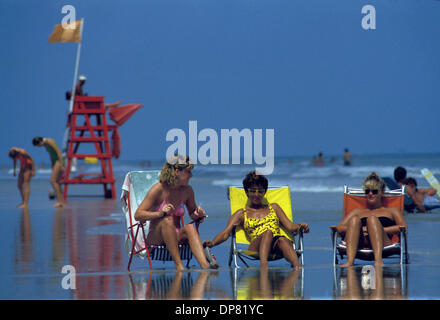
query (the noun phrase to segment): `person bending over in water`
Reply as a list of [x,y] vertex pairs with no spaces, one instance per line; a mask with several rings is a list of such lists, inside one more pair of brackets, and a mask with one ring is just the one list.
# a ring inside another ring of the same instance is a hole
[[9,157],[13,159],[14,163],[13,175],[16,176],[16,163],[18,159],[20,162],[20,169],[18,177],[18,183],[17,185],[21,195],[22,199],[22,203],[16,207],[21,208],[27,208],[30,194],[30,183],[31,179],[35,176],[35,166],[34,162],[32,158],[25,149],[14,147],[12,147],[9,152]]
[[45,147],[50,156],[51,161],[52,165],[52,171],[50,181],[53,188],[55,192],[57,199],[57,203],[52,207],[62,207],[65,205],[61,187],[60,182],[62,176],[64,172],[64,163],[61,152],[58,147],[56,143],[52,138],[34,137],[32,142],[34,146]]
[[205,210],[201,207],[196,205],[193,188],[188,184],[191,177],[194,166],[191,162],[188,156],[184,157],[180,156],[173,156],[164,165],[160,173],[159,182],[152,186],[144,199],[139,206],[135,214],[135,220],[143,222],[150,220],[149,232],[147,236],[147,243],[151,245],[166,245],[174,261],[175,266],[177,270],[185,270],[184,266],[180,257],[178,243],[188,243],[196,259],[202,268],[206,269],[210,267],[215,268],[208,263],[199,234],[193,224],[187,224],[183,227],[180,226],[180,219],[184,214],[186,205],[190,218],[194,221],[205,218]]
[[384,182],[377,173],[373,172],[367,176],[363,183],[363,188],[365,192],[366,202],[366,208],[352,210],[336,227],[337,231],[343,236],[347,246],[347,262],[340,266],[345,267],[352,266],[355,258],[358,247],[367,247],[372,248],[374,255],[375,266],[384,266],[382,257],[383,247],[392,244],[391,238],[394,234],[400,234],[400,226],[404,226],[407,231],[407,225],[401,212],[396,208],[387,208],[382,206],[382,199],[385,188]]
[[249,205],[235,212],[229,219],[225,229],[215,236],[212,241],[205,241],[204,245],[211,248],[227,240],[231,234],[234,227],[241,226],[249,237],[250,241],[249,250],[254,251],[259,253],[260,263],[260,267],[264,268],[268,268],[268,257],[271,252],[279,252],[296,270],[301,268],[298,258],[290,240],[280,234],[280,224],[284,226],[288,231],[293,233],[298,231],[302,228],[305,233],[309,232],[309,226],[305,223],[300,223],[294,224],[289,220],[279,205],[275,203],[269,204],[264,204],[263,199],[266,193],[268,186],[268,180],[262,175],[256,174],[256,171],[250,171],[243,180],[243,187],[250,201]]

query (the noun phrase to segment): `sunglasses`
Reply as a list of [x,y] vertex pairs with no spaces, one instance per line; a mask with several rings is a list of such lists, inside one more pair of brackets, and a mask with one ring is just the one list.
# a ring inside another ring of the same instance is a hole
[[379,191],[378,189],[371,189],[367,188],[366,190],[365,188],[365,194],[367,195],[371,192],[375,195],[376,195],[380,192]]
[[248,191],[250,193],[256,193],[263,194],[267,191],[264,189],[257,189],[249,188]]

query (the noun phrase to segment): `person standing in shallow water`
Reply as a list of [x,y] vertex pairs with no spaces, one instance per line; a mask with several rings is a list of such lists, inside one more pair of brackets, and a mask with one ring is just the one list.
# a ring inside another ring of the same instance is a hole
[[407,231],[407,225],[403,217],[403,213],[396,208],[387,208],[382,205],[382,199],[385,189],[385,183],[377,173],[373,172],[364,179],[363,188],[366,199],[366,208],[358,208],[351,211],[336,227],[338,233],[342,235],[347,245],[347,261],[340,267],[347,267],[353,265],[357,250],[360,247],[372,248],[374,256],[375,266],[384,266],[382,257],[383,247],[392,244],[391,238],[395,234],[400,234],[400,226],[404,226]]
[[22,200],[21,204],[16,207],[21,208],[27,208],[30,195],[30,183],[31,179],[35,176],[35,166],[34,162],[32,158],[25,149],[13,147],[9,151],[9,157],[13,159],[14,165],[13,171],[13,175],[16,176],[16,163],[18,159],[20,162],[20,169],[18,177],[18,183],[17,185],[21,195]]
[[62,176],[64,172],[64,163],[61,152],[56,143],[52,138],[34,137],[32,142],[34,146],[45,147],[50,156],[51,161],[52,165],[52,172],[50,180],[52,186],[55,192],[57,199],[57,203],[52,207],[64,207],[65,204],[62,192],[60,181]]
[[343,162],[345,167],[346,166],[350,166],[352,163],[352,156],[348,149],[346,149],[348,148],[344,149]]

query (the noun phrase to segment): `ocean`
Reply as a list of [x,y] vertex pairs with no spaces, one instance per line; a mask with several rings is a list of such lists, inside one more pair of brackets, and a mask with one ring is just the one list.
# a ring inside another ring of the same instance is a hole
[[[353,166],[343,166],[341,157],[324,157],[325,165],[319,168],[312,165],[310,156],[297,156],[276,158],[274,172],[268,177],[270,186],[290,185],[294,222],[308,222],[311,231],[304,236],[305,254],[304,269],[295,273],[284,260],[271,262],[268,272],[261,272],[257,262],[251,262],[250,268],[233,269],[228,266],[230,240],[214,248],[213,252],[220,263],[220,270],[202,272],[194,258],[187,273],[175,273],[173,263],[153,262],[154,270],[150,271],[145,260],[135,259],[132,266],[133,272],[127,272],[128,255],[125,250],[125,223],[119,199],[123,180],[127,172],[141,170],[160,170],[162,161],[112,161],[116,181],[117,199],[103,199],[101,185],[70,186],[67,206],[63,209],[52,209],[53,201],[48,199],[50,169],[39,167],[32,182],[29,210],[16,209],[21,200],[11,168],[4,166],[0,173],[0,234],[2,246],[0,299],[145,299],[154,300],[173,299],[210,300],[269,299],[314,299],[318,300],[363,299],[440,299],[440,209],[424,214],[405,213],[408,229],[409,264],[401,267],[397,259],[391,259],[382,270],[376,270],[377,280],[374,285],[365,285],[365,270],[371,267],[371,263],[358,261],[354,268],[347,270],[333,267],[329,225],[337,224],[341,217],[343,185],[360,187],[364,178],[372,171],[391,177],[396,166],[406,167],[409,176],[416,179],[420,187],[427,187],[428,183],[419,170],[429,168],[434,175],[440,176],[440,154],[403,154],[353,155]],[[230,213],[226,190],[229,185],[239,185],[247,172],[256,168],[252,165],[199,165],[195,167],[190,183],[195,192],[196,202],[205,208],[208,217],[199,229],[202,240],[211,239],[226,226]],[[66,277],[73,274],[62,270],[67,266],[73,266],[75,289],[66,285]],[[100,168],[92,164],[78,164],[81,172],[99,172]]]

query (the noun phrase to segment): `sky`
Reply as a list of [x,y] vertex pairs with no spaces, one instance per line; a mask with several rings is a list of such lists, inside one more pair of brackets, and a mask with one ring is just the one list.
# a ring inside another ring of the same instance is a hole
[[[167,133],[174,127],[188,133],[189,121],[197,121],[198,131],[208,127],[220,135],[221,129],[274,129],[274,156],[314,155],[318,153],[340,155],[346,147],[354,154],[407,153],[439,153],[440,83],[440,0],[338,0],[270,0],[119,0],[45,1],[0,0],[0,98],[3,114],[0,147],[4,154],[0,163],[8,164],[7,150],[13,146],[25,148],[37,162],[48,161],[47,153],[31,144],[33,136],[52,137],[61,146],[66,120],[67,103],[64,92],[72,89],[77,43],[48,43],[48,37],[65,16],[61,10],[64,5],[74,5],[77,20],[84,17],[84,24],[79,71],[88,77],[84,89],[90,96],[104,96],[106,104],[121,99],[122,104],[139,103],[144,106],[121,127],[122,149],[120,160],[164,159],[171,142],[166,140]],[[365,30],[362,26],[364,5],[373,5],[376,12],[376,29]]]

